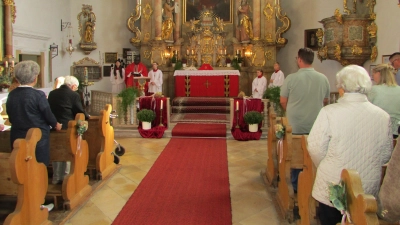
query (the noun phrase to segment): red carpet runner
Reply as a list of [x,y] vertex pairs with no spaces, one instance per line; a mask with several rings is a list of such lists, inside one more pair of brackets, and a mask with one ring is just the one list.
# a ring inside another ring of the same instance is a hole
[[175,125],[175,126],[172,130],[172,136],[179,137],[184,137],[182,136],[189,137],[226,137],[226,125],[224,124],[201,124],[195,123],[197,124],[191,123],[179,123]]
[[114,221],[113,225],[125,225],[130,224],[139,225],[155,225],[159,224],[166,225],[231,225],[232,221],[228,172],[226,139],[210,139],[172,138],[155,163]]

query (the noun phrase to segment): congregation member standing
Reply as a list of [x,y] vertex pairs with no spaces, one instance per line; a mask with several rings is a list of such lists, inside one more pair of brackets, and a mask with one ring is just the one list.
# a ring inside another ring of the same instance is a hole
[[396,75],[395,76],[396,81],[399,86],[400,84],[400,52],[396,52],[392,54],[389,58],[390,63],[397,71]]
[[263,71],[260,69],[258,69],[256,73],[257,73],[257,77],[253,80],[252,85],[252,96],[253,98],[262,99],[262,98],[267,86],[267,80],[263,75]]
[[385,111],[369,102],[366,95],[371,89],[371,80],[366,70],[362,67],[355,65],[351,65],[342,69],[336,76],[338,88],[342,88],[345,92],[342,98],[338,99],[338,103],[329,105],[321,109],[308,137],[308,150],[313,163],[317,168],[316,178],[313,186],[312,195],[319,203],[319,211],[318,216],[322,224],[327,225],[335,225],[341,221],[342,215],[330,202],[328,188],[330,183],[338,184],[341,178],[341,171],[346,168],[356,170],[360,175],[363,188],[366,194],[377,196],[379,190],[380,184],[382,165],[388,162],[392,151],[392,135],[390,121],[390,117]]
[[[330,88],[328,80],[325,75],[316,71],[312,66],[314,58],[314,51],[308,48],[300,48],[296,60],[299,69],[296,73],[290,74],[287,76],[281,88],[280,97],[280,102],[284,110],[286,110],[286,115],[291,126],[293,134],[307,134],[309,133],[320,110],[328,101],[330,93]],[[295,193],[297,191],[297,182],[298,174],[302,171],[299,169],[294,169],[292,172],[292,182]]]
[[13,146],[14,141],[19,138],[25,138],[27,133],[30,128],[39,128],[43,135],[37,144],[35,154],[38,163],[43,163],[48,167],[50,160],[50,142],[49,144],[50,128],[61,130],[62,124],[58,123],[50,108],[44,92],[32,88],[36,85],[40,69],[39,65],[36,62],[28,60],[29,61],[23,61],[17,64],[14,69],[15,77],[21,85],[9,93],[6,105],[6,110],[9,117],[9,120],[12,125],[10,135],[11,146]]
[[398,86],[394,76],[394,68],[387,64],[381,64],[376,66],[373,70],[373,78],[376,84],[368,94],[368,98],[371,103],[379,107],[385,111],[390,115],[392,128],[391,130],[394,138],[398,138],[398,130],[400,118],[400,87]]
[[121,62],[118,58],[118,60],[116,60],[115,65],[114,67],[111,67],[110,76],[110,81],[112,85],[112,93],[116,93],[117,94],[121,92],[121,91],[125,89],[125,70],[121,64]]
[[[69,120],[75,120],[76,113],[81,113],[85,114],[85,120],[89,119],[89,115],[84,111],[81,101],[80,95],[76,92],[79,86],[79,82],[77,78],[73,76],[64,76],[64,82],[59,88],[54,90],[49,93],[48,100],[51,110],[59,122],[62,123],[62,129],[67,131]],[[69,163],[63,162],[53,162],[53,179],[52,184],[61,184],[65,175],[69,173]]]
[[153,94],[158,92],[162,92],[163,79],[163,75],[162,71],[158,69],[158,64],[155,62],[153,62],[152,67],[152,69],[148,74],[150,78],[149,87],[149,94]]
[[274,65],[274,72],[271,77],[269,87],[276,86],[282,87],[284,80],[285,79],[284,74],[280,69],[280,64],[277,62],[275,62]]

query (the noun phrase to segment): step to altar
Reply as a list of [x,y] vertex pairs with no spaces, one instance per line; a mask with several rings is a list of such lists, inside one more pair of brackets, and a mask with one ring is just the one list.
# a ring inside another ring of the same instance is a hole
[[185,113],[193,113],[208,114],[206,113],[215,114],[230,114],[230,98],[218,97],[178,97],[172,100],[172,108],[171,112],[180,114]]

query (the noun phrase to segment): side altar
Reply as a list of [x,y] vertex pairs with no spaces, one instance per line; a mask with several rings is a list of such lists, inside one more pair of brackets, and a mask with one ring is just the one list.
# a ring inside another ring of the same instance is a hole
[[175,84],[175,97],[236,97],[239,92],[239,80],[240,72],[237,70],[177,70],[174,72]]

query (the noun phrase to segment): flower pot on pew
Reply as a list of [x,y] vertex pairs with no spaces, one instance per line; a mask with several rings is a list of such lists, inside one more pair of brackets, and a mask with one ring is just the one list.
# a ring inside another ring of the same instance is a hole
[[257,132],[258,130],[258,124],[260,124],[262,122],[263,118],[262,114],[260,112],[256,111],[248,111],[244,116],[243,118],[245,122],[245,123],[249,125],[249,131],[252,132]]
[[155,119],[156,115],[154,111],[147,109],[141,109],[137,114],[137,116],[138,120],[142,122],[142,127],[144,130],[148,130],[151,129],[151,122]]

